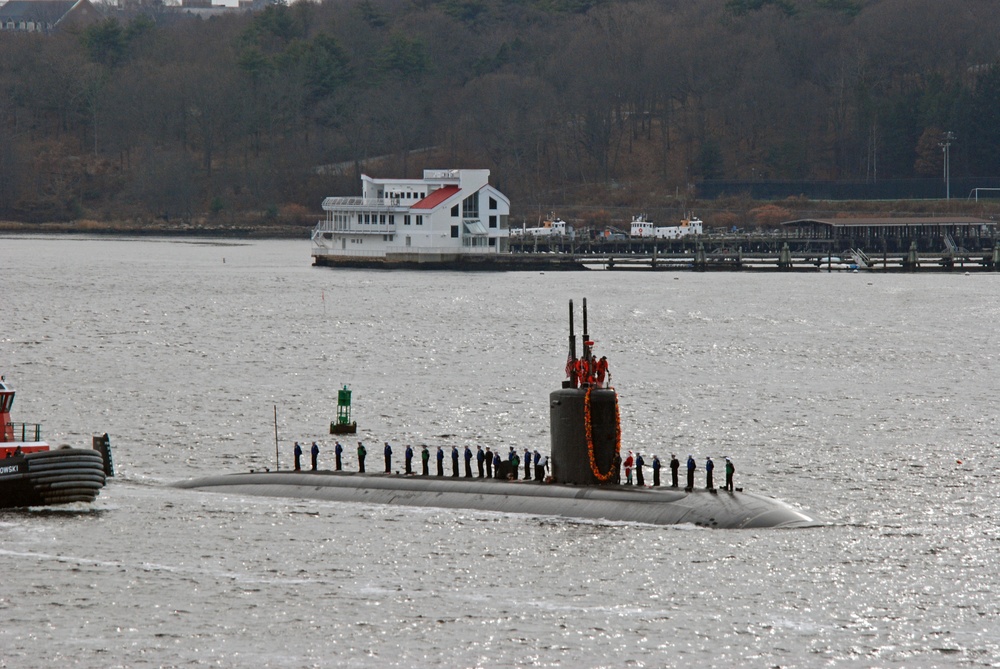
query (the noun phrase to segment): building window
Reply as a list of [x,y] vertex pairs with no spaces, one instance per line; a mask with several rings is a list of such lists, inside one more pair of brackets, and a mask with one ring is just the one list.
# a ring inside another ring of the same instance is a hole
[[451,237],[454,238],[458,238],[459,236],[459,226],[455,225],[451,225]]
[[492,210],[496,210],[497,208],[497,202],[493,197],[489,197],[489,209]]
[[488,241],[488,245],[492,247],[496,247],[496,238],[494,237],[490,237]]
[[489,228],[497,228],[498,224],[497,220],[497,216],[493,215],[489,215]]
[[417,215],[416,218],[415,224],[419,226],[424,224],[423,223],[423,215]]
[[407,214],[403,216],[404,221],[404,225],[410,225],[411,223],[411,215]]
[[454,217],[458,217],[459,215],[459,205],[457,204],[451,208],[451,216]]
[[475,219],[479,218],[479,193],[477,192],[464,199],[462,203],[463,218],[468,219]]
[[385,223],[386,225],[386,216],[385,214],[381,214],[379,218],[380,218],[379,222],[384,225]]
[[394,215],[392,214],[391,213],[388,217],[388,222],[390,225],[394,225],[395,221],[394,220]]

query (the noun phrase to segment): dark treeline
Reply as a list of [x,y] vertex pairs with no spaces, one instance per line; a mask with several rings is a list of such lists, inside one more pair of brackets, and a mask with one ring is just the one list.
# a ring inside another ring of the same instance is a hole
[[357,172],[363,161],[385,156],[373,174],[411,176],[424,167],[489,167],[495,184],[519,207],[620,197],[616,192],[673,194],[702,179],[885,179],[942,174],[942,133],[954,132],[950,151],[952,176],[1000,175],[1000,15],[993,0],[650,0],[635,2],[576,0],[371,0],[300,2],[200,21],[160,11],[108,14],[106,21],[77,32],[44,36],[0,32],[0,217],[23,220],[186,218],[207,213],[253,212],[267,219],[292,214],[317,218],[323,196],[358,192]]

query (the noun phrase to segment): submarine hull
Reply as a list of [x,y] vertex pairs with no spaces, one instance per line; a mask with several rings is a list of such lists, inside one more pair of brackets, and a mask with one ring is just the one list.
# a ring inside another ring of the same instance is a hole
[[816,527],[824,524],[779,500],[746,492],[706,491],[685,492],[669,488],[644,488],[623,490],[617,487],[583,487],[571,485],[443,478],[337,472],[259,472],[206,477],[174,483],[174,487],[242,495],[319,499],[330,501],[461,509],[667,525],[685,524],[724,529]]

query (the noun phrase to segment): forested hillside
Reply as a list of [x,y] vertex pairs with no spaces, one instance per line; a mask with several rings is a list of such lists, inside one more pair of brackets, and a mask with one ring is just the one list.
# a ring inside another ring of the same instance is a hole
[[950,152],[952,176],[1000,175],[1000,17],[995,0],[654,0],[634,2],[575,0],[302,0],[260,12],[202,20],[159,11],[108,14],[106,21],[75,34],[35,35],[0,32],[0,218],[26,220],[187,218],[207,213],[318,217],[323,196],[358,192],[357,168],[361,161],[389,156],[364,168],[381,176],[415,175],[424,167],[488,167],[497,186],[511,196],[515,212],[556,202],[616,200],[615,204],[641,206],[650,200],[692,193],[688,186],[706,178],[883,179],[942,174],[941,133],[955,132]]

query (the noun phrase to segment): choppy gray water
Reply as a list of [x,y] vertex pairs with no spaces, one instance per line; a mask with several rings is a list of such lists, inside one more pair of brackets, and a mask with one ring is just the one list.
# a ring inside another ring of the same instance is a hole
[[[13,420],[39,422],[52,443],[89,444],[91,433],[110,432],[119,473],[93,507],[0,512],[0,645],[3,667],[276,667],[668,666],[901,667],[1000,665],[1000,503],[997,496],[999,275],[519,273],[484,274],[339,271],[310,267],[308,242],[217,243],[183,240],[0,237],[3,284],[0,369],[19,391]],[[332,456],[328,427],[341,383],[354,389],[355,417],[376,456],[381,442],[548,447],[548,392],[559,386],[566,353],[566,303],[587,296],[591,328],[621,394],[625,446],[647,453],[734,457],[738,485],[792,502],[832,521],[832,527],[792,531],[719,531],[231,496],[165,487],[182,478],[273,465],[275,404],[284,467],[289,465],[292,440],[320,440],[322,462]]]

